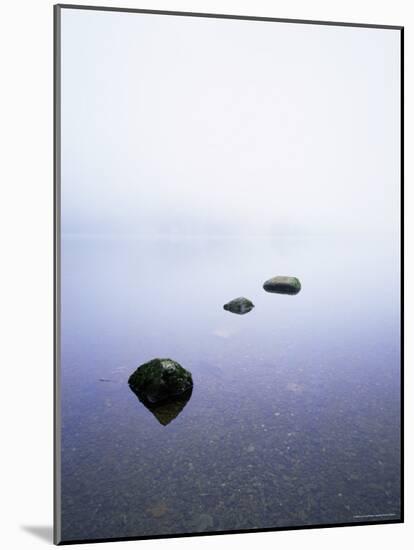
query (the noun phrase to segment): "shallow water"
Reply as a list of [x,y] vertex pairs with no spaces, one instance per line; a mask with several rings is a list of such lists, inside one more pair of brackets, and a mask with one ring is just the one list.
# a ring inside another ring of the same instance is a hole
[[[62,386],[62,538],[66,540],[154,535],[399,519],[400,512],[400,353],[398,248],[322,238],[306,239],[118,239],[62,238]],[[154,357],[171,357],[193,373],[194,387],[190,400],[171,422],[163,426],[132,392],[126,381],[137,366]],[[270,294],[262,290],[263,281],[277,274],[298,276],[303,288],[297,296]],[[247,296],[256,306],[244,316],[223,310],[223,304],[239,296]]]

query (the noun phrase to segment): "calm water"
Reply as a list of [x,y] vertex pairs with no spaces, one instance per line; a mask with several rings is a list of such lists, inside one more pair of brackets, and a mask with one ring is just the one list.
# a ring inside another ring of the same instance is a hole
[[[399,519],[400,510],[399,370],[400,360],[398,251],[386,246],[325,239],[187,239],[119,240],[62,238],[62,532],[64,540],[134,536]],[[136,367],[154,357],[172,357],[193,373],[194,393],[180,414],[164,427],[130,390],[126,381]],[[299,276],[303,290],[296,296],[269,294],[262,290],[263,281],[276,274]],[[240,295],[252,300],[256,307],[248,314],[236,315],[222,309],[223,304]]]

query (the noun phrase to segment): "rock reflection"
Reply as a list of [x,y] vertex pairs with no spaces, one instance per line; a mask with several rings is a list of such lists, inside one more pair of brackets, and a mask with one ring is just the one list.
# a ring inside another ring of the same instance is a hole
[[180,414],[190,399],[192,394],[192,387],[186,392],[178,396],[156,403],[150,403],[141,392],[134,390],[130,385],[131,391],[137,396],[139,400],[155,417],[163,426],[166,426]]

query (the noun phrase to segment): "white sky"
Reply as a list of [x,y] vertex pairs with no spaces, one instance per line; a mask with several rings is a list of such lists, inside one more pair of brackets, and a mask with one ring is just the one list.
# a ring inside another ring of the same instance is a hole
[[71,233],[155,235],[170,232],[185,234],[299,234],[359,231],[397,238],[399,220],[400,76],[399,31],[372,29],[62,9],[62,232]]

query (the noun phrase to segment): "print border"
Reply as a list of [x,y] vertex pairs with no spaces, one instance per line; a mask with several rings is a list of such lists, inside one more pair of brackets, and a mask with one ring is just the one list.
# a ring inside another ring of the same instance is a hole
[[[157,10],[65,4],[53,5],[54,13],[53,53],[54,73],[53,85],[54,95],[53,140],[54,144],[53,183],[54,209],[53,215],[54,281],[53,287],[54,321],[54,362],[53,369],[54,391],[53,407],[54,451],[54,527],[54,543],[58,545],[174,538],[231,534],[240,534],[340,527],[349,527],[400,523],[404,523],[404,211],[404,30],[404,26],[296,19],[261,17],[237,15]],[[272,528],[225,530],[221,531],[151,535],[145,536],[66,540],[61,540],[61,477],[60,473],[61,463],[60,373],[60,348],[61,310],[60,266],[61,254],[60,244],[61,236],[61,51],[61,12],[66,9],[105,11],[155,15],[195,17],[287,23],[392,30],[400,32],[400,277],[401,369],[400,373],[401,391],[400,403],[401,407],[400,419],[401,433],[401,511],[400,518],[383,520],[295,526]]]

